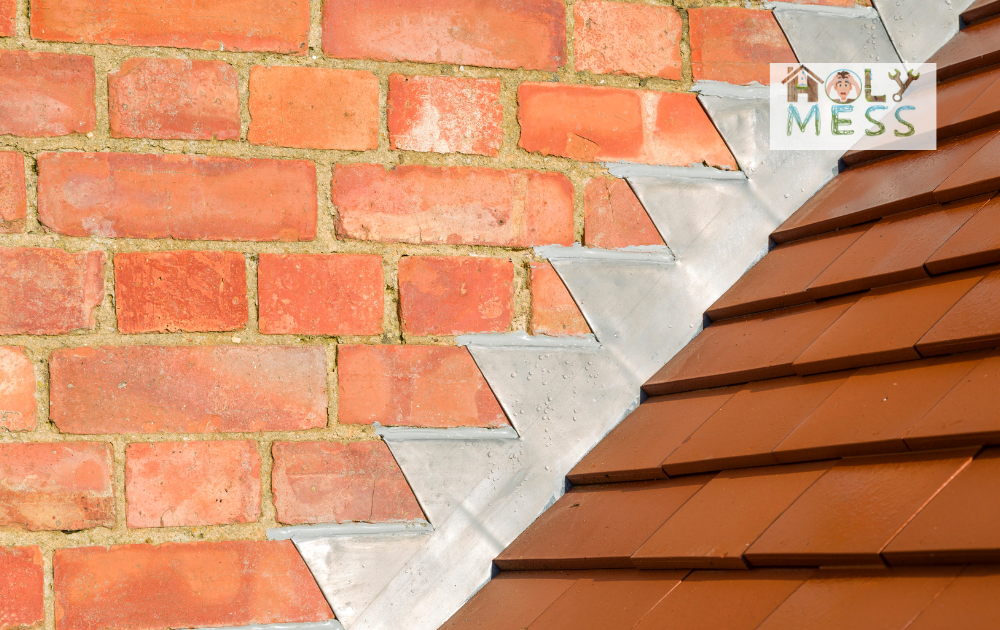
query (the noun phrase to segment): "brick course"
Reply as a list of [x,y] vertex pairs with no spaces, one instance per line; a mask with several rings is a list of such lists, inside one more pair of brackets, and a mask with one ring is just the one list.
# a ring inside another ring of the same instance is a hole
[[576,69],[599,73],[624,74],[680,80],[682,65],[679,46],[682,33],[682,20],[679,13],[672,7],[614,2],[585,0],[574,3],[575,28],[574,33]]
[[44,620],[44,585],[43,558],[40,548],[36,546],[24,547],[0,548],[0,576],[4,576],[0,583],[0,630],[5,630],[22,627],[32,627]]
[[0,430],[15,431],[29,431],[35,428],[36,421],[35,375],[33,366],[23,347],[0,346]]
[[16,0],[0,0],[0,37],[14,36],[15,32]]
[[96,251],[77,254],[70,254],[58,249],[32,248],[0,248],[0,334],[58,334],[95,326],[94,309],[103,301],[104,293],[103,269],[105,261],[105,253]]
[[585,195],[585,245],[608,249],[616,249],[634,246],[661,246],[665,244],[657,229],[626,181],[619,179],[594,178],[587,183]]
[[95,89],[94,59],[88,56],[18,51],[0,51],[0,94],[4,95],[0,102],[0,135],[7,134],[32,137],[47,136],[61,136],[76,133],[86,133],[95,129],[96,113],[94,101]]
[[795,62],[796,58],[771,11],[733,7],[706,7],[689,10],[692,72],[695,80],[713,80],[736,84],[747,84],[755,81],[765,85],[770,84],[769,63]]
[[554,336],[573,335],[583,335],[589,333],[590,329],[586,321],[565,285],[549,263],[534,261],[531,265],[531,303],[532,307],[531,330],[533,334],[542,334]]
[[511,261],[490,258],[430,257],[412,256],[401,259],[399,265],[400,312],[403,332],[415,335],[453,335],[482,332],[503,332],[509,329],[512,319],[513,295],[513,266]]
[[15,152],[0,152],[0,234],[21,232],[25,228],[27,199],[26,196],[25,167],[23,155]]

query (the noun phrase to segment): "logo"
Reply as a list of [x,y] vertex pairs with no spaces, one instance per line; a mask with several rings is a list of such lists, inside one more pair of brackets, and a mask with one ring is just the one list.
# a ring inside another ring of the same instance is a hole
[[771,64],[770,107],[770,137],[772,150],[927,150],[936,148],[936,64],[922,64],[916,68],[906,68],[901,64],[842,64],[818,63],[797,65]]

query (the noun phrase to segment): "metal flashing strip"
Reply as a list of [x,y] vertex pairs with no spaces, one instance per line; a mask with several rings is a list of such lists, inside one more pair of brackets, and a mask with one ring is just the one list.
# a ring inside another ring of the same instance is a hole
[[695,83],[691,91],[699,94],[729,98],[754,100],[762,98],[766,98],[770,95],[768,86],[763,86],[756,82],[744,86],[734,85],[718,81],[710,80],[700,80]]
[[375,432],[388,443],[395,441],[452,440],[503,440],[518,439],[518,434],[512,427],[492,428],[464,427],[440,428],[390,427],[384,427],[376,423]]
[[649,165],[624,162],[617,162],[603,164],[613,176],[625,179],[631,177],[681,178],[686,179],[745,179],[745,175],[739,171],[725,170],[706,166],[702,164],[695,164],[685,167]]
[[456,338],[456,345],[461,346],[541,348],[595,348],[599,346],[596,336],[592,334],[554,337],[545,335],[529,335],[524,332],[511,332],[509,333],[488,333],[461,335]]
[[675,260],[675,256],[668,246],[636,246],[615,250],[592,248],[574,244],[573,246],[549,245],[534,248],[536,255],[551,262],[559,260],[603,260],[611,262],[623,262],[665,264],[672,264]]
[[899,56],[876,10],[862,7],[851,8],[823,7],[782,3],[775,5],[773,13],[799,60],[805,63],[899,62]]
[[362,523],[358,522],[338,524],[337,523],[293,526],[268,529],[267,534],[268,540],[306,540],[314,538],[321,538],[341,536],[376,535],[403,533],[423,533],[428,534],[434,530],[430,523],[422,520],[393,523]]
[[974,0],[875,0],[875,7],[888,34],[902,62],[910,66],[914,66],[926,61],[959,31],[960,14],[972,4]]
[[849,7],[842,7],[822,5],[801,4],[786,2],[769,2],[765,1],[763,4],[766,9],[770,9],[777,12],[790,10],[823,16],[829,16],[853,18],[879,19],[879,14],[874,8],[870,7],[857,6]]
[[277,624],[255,624],[237,627],[209,628],[203,628],[199,630],[344,630],[344,627],[337,619],[320,622],[285,623]]

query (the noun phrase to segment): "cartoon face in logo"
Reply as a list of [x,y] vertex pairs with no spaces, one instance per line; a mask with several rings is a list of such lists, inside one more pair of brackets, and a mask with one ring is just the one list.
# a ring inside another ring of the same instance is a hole
[[848,70],[839,70],[832,73],[825,82],[825,90],[830,99],[837,103],[845,104],[850,103],[858,99],[862,92],[861,84],[857,75]]

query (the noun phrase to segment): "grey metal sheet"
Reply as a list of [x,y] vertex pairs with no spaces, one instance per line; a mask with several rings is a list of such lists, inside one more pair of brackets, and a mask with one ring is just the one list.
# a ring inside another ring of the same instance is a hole
[[925,62],[959,31],[960,14],[975,0],[874,0],[875,7],[879,13],[883,23],[902,61],[910,65]]
[[875,9],[860,7],[848,9],[842,8],[782,3],[775,3],[773,13],[800,62],[807,63],[849,63],[876,62],[887,63],[900,61],[894,47]]

